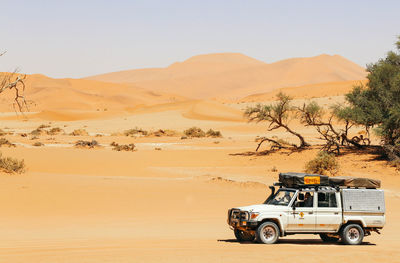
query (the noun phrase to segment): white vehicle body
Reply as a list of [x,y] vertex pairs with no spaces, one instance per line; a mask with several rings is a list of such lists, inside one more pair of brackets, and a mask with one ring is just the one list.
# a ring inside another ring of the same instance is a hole
[[[328,239],[337,240],[343,237],[344,228],[349,225],[358,225],[361,229],[357,228],[354,232],[361,232],[357,234],[363,236],[355,243],[361,243],[363,237],[368,235],[373,231],[379,233],[379,229],[382,229],[385,223],[385,206],[383,190],[371,189],[355,189],[323,187],[297,189],[293,188],[280,188],[277,193],[273,192],[265,204],[253,205],[235,208],[228,210],[228,224],[236,231],[247,233],[250,237],[248,241],[257,236],[257,232],[262,224],[266,222],[272,222],[278,227],[277,231],[280,237],[291,234],[303,233],[320,234],[323,240]],[[283,196],[282,192],[291,199],[284,202],[275,201],[274,196]],[[312,200],[305,206],[304,194],[311,196]]]

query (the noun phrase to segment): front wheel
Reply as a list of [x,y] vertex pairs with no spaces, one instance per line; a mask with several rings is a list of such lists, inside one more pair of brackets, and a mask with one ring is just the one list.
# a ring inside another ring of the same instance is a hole
[[280,233],[278,226],[275,223],[271,222],[265,222],[258,227],[256,233],[256,237],[258,242],[266,244],[273,244],[277,242],[279,237]]
[[327,234],[320,234],[320,238],[325,242],[330,243],[332,243],[336,242],[340,239],[337,237],[328,236]]
[[236,229],[234,229],[234,233],[236,238],[239,242],[249,242],[254,241],[255,237],[254,234],[252,234],[248,232],[242,230]]
[[343,228],[341,236],[342,238],[343,243],[349,245],[358,245],[362,243],[364,236],[364,231],[362,227],[360,225],[356,224],[349,224]]

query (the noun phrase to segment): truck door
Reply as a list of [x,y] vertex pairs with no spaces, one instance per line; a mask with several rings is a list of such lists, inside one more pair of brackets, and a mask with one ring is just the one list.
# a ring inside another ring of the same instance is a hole
[[315,193],[311,191],[303,191],[299,192],[296,198],[294,205],[294,209],[291,209],[288,214],[289,214],[287,229],[287,232],[311,232],[315,231],[316,223],[316,215],[315,210],[316,206]]
[[340,197],[340,193],[332,191],[327,191],[323,192],[318,192],[317,196],[316,223],[316,230],[323,232],[336,232],[340,225],[342,220],[341,205],[339,197]]

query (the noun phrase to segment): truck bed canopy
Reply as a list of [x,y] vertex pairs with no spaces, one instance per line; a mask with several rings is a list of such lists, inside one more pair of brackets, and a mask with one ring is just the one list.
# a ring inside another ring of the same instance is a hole
[[373,188],[380,188],[381,184],[380,180],[372,179],[368,178],[352,177],[343,176],[333,177],[329,177],[325,175],[302,173],[286,172],[288,173],[279,173],[279,182],[283,185],[287,187],[315,186],[329,186],[350,187]]

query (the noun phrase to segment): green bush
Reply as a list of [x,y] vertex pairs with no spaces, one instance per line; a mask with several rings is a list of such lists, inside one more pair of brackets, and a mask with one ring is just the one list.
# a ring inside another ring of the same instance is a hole
[[318,153],[316,157],[308,162],[305,167],[305,171],[308,173],[323,174],[331,173],[329,174],[335,174],[338,172],[339,166],[338,162],[335,155],[334,154],[330,154],[324,151],[322,151]]
[[3,172],[11,174],[13,173],[17,173],[19,174],[24,172],[25,170],[25,165],[24,160],[20,160],[9,157],[2,157],[2,153],[0,153],[0,172]]

